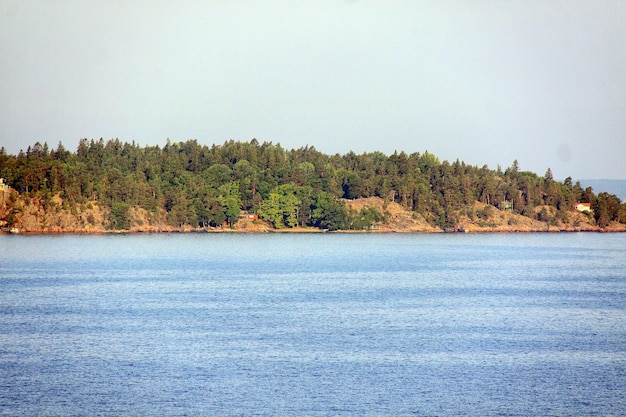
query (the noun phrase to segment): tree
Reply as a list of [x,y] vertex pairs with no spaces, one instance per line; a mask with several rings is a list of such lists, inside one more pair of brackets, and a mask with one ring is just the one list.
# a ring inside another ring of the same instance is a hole
[[538,214],[537,215],[537,220],[544,222],[548,222],[549,218],[549,215],[545,207],[542,207]]
[[341,174],[343,178],[342,180],[343,198],[350,199],[354,199],[362,196],[361,189],[361,179],[358,174],[353,171],[349,171],[343,170]]
[[110,216],[110,228],[117,230],[126,230],[130,229],[130,217],[129,215],[130,205],[126,203],[120,202],[115,202],[111,205]]
[[321,229],[327,229],[331,231],[343,229],[347,229],[348,225],[347,211],[344,203],[336,200],[332,194],[322,191],[320,191],[313,196],[312,215],[312,225]]
[[594,214],[598,226],[603,227],[608,226],[610,222],[617,220],[621,202],[617,196],[602,191],[591,204],[591,208]]
[[239,192],[239,182],[233,181],[219,187],[218,191],[220,203],[223,208],[223,214],[227,223],[232,226],[237,221],[240,214],[241,204],[241,200]]
[[619,210],[618,209],[617,221],[623,224],[626,224],[626,202],[621,204]]
[[291,184],[286,184],[275,188],[270,194],[268,199],[262,203],[258,214],[264,219],[271,222],[277,228],[282,228],[287,227],[292,228],[297,226],[298,222],[297,216],[299,207],[302,202],[295,196],[295,187]]
[[551,169],[552,168],[548,168],[544,176],[544,178],[548,181],[553,181],[553,175]]
[[259,216],[263,219],[270,222],[275,228],[279,229],[284,227],[283,214],[281,203],[281,195],[275,192],[272,192],[267,199],[262,202],[260,207],[258,211]]
[[354,210],[348,211],[348,216],[349,228],[353,230],[367,230],[371,229],[372,225],[377,222],[383,220],[383,216],[376,207],[365,207],[358,211]]
[[564,180],[564,185],[571,190],[572,188],[573,190],[573,185],[572,178],[573,177],[569,176]]
[[308,183],[312,176],[315,172],[315,167],[312,163],[308,162],[301,162],[294,171],[296,184],[300,185],[304,185]]
[[240,214],[240,201],[237,196],[231,195],[225,198],[223,203],[225,208],[224,212],[226,220],[231,226],[237,221]]

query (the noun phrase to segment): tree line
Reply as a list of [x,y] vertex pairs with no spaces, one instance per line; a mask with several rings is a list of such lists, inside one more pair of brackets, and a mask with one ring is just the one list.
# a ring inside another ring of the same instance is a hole
[[171,143],[169,139],[164,146],[143,146],[114,139],[106,141],[81,139],[75,152],[68,151],[60,142],[54,150],[38,142],[16,155],[10,155],[0,148],[0,175],[9,186],[29,196],[47,199],[58,194],[69,206],[94,201],[108,209],[111,229],[129,228],[129,209],[138,206],[150,212],[165,212],[168,222],[175,226],[207,227],[234,224],[242,212],[254,213],[277,228],[305,226],[331,230],[364,229],[381,220],[383,214],[374,209],[348,210],[344,200],[376,196],[420,214],[433,225],[445,229],[451,228],[475,201],[548,222],[547,212],[534,210],[540,206],[550,206],[556,208],[556,216],[567,217],[577,202],[590,203],[596,222],[603,227],[616,220],[626,224],[626,206],[617,196],[606,193],[595,194],[590,187],[584,189],[569,177],[562,182],[555,181],[549,168],[543,177],[520,169],[517,160],[504,170],[473,166],[460,161],[440,161],[434,154],[395,152],[390,156],[377,152],[327,155],[310,146],[288,150],[277,144],[252,140],[248,142],[230,140],[221,145],[203,146],[195,140]]

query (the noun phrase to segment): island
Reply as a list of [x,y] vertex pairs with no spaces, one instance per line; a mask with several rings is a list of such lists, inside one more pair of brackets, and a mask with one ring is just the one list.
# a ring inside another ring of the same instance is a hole
[[626,231],[626,205],[615,195],[583,187],[569,177],[561,181],[555,180],[549,167],[543,176],[521,170],[517,160],[505,169],[473,166],[460,161],[443,161],[427,151],[420,153],[395,152],[391,155],[376,152],[327,155],[310,146],[288,150],[277,144],[252,140],[248,142],[230,140],[221,145],[205,146],[194,140],[144,147],[114,139],[106,141],[82,139],[75,152],[68,151],[60,142],[55,150],[40,142],[13,156],[0,148],[0,229],[8,233],[240,232],[401,232],[424,233],[449,232],[489,232]]

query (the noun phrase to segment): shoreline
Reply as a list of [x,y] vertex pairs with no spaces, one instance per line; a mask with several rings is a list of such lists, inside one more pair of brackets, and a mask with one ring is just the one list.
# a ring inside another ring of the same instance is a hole
[[410,235],[435,234],[463,234],[467,235],[474,234],[551,234],[564,233],[568,234],[581,233],[626,233],[626,229],[591,229],[569,230],[558,229],[542,230],[476,230],[454,231],[417,231],[409,230],[405,231],[393,230],[340,230],[332,231],[317,229],[296,228],[292,229],[250,230],[218,230],[196,229],[147,230],[119,230],[97,231],[78,231],[74,230],[70,231],[29,230],[14,232],[4,231],[0,231],[0,235],[27,235],[31,236],[44,235],[135,235],[162,234],[250,234],[254,235],[269,234],[375,234],[379,235],[392,234],[406,234]]

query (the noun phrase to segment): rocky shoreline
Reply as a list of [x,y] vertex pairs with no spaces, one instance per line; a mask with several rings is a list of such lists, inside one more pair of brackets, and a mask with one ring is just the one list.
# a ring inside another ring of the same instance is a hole
[[[544,209],[548,215],[549,221],[541,221],[507,211],[503,211],[477,202],[459,214],[454,226],[444,230],[433,226],[422,216],[408,210],[393,202],[387,202],[377,197],[346,200],[347,209],[358,210],[372,207],[384,214],[384,220],[374,225],[368,230],[350,230],[336,231],[331,233],[507,233],[603,232],[626,232],[626,225],[614,222],[605,228],[598,227],[591,216],[575,211],[568,212],[566,218],[557,216],[554,208],[546,206],[535,208],[539,210]],[[141,209],[132,209],[130,228],[123,230],[110,230],[107,226],[107,213],[98,206],[97,202],[90,202],[77,207],[65,208],[62,201],[58,198],[52,201],[52,209],[45,210],[40,201],[32,200],[24,203],[19,217],[13,226],[20,234],[130,234],[153,233],[324,233],[328,231],[316,228],[302,227],[275,229],[269,223],[259,219],[250,220],[244,216],[232,226],[222,227],[193,227],[187,224],[176,227],[169,225],[165,222],[165,213],[149,213]],[[1,233],[8,234],[12,232],[6,228]]]

